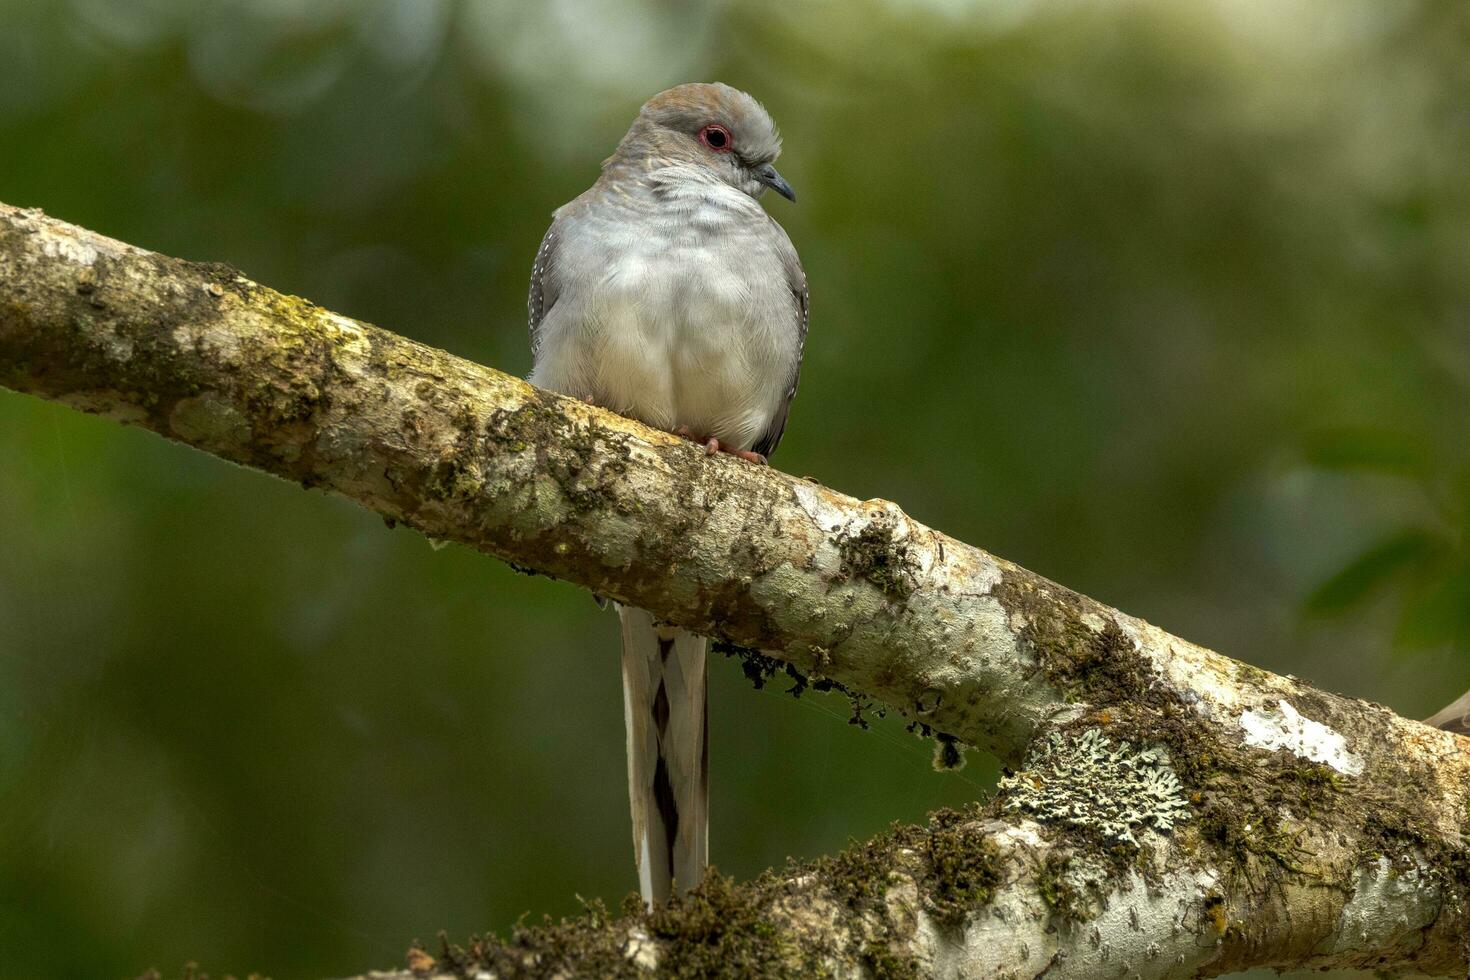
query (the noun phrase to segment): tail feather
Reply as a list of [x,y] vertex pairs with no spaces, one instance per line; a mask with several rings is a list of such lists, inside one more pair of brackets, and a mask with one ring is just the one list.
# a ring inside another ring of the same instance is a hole
[[1427,724],[1464,735],[1470,735],[1470,692],[1468,692],[1426,721]]
[[676,888],[684,892],[701,881],[708,859],[708,793],[706,639],[686,631],[656,624],[646,611],[619,606],[623,645],[622,664],[628,756],[629,789],[635,855],[644,902],[665,902]]

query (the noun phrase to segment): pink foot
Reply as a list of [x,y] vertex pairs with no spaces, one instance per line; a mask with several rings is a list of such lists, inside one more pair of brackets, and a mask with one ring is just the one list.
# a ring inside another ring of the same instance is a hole
[[758,465],[767,465],[767,460],[765,456],[750,450],[737,450],[720,443],[718,439],[711,437],[703,444],[707,456],[712,456],[721,451]]
[[736,450],[722,443],[715,437],[703,438],[694,434],[686,424],[674,428],[674,434],[702,445],[707,456],[713,456],[720,452],[726,453],[759,465],[768,465],[766,457],[758,453],[748,450]]

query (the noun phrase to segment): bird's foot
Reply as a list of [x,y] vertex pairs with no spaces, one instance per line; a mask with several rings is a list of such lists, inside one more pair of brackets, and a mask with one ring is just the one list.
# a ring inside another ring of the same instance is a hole
[[767,465],[768,461],[764,455],[750,450],[735,449],[727,445],[720,443],[718,439],[711,437],[702,443],[707,456],[712,456],[718,453],[723,452],[758,465]]
[[714,456],[721,451],[758,465],[767,465],[768,461],[764,455],[750,450],[738,450],[722,443],[715,437],[704,438],[697,435],[686,425],[681,425],[674,430],[674,434],[702,445],[707,456]]

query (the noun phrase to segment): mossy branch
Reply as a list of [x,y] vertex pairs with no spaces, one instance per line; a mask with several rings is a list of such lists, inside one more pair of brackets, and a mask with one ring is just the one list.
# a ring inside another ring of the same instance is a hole
[[855,500],[805,480],[699,451],[682,440],[258,285],[229,268],[163,257],[31,212],[0,204],[0,385],[133,424],[243,465],[338,494],[437,539],[457,541],[535,572],[562,578],[788,665],[805,677],[886,703],[943,740],[985,747],[1016,768],[989,804],[860,843],[841,856],[737,885],[716,878],[685,903],[654,911],[601,912],[415,962],[421,969],[546,974],[567,966],[585,973],[697,973],[712,964],[748,974],[1200,977],[1252,966],[1363,966],[1457,976],[1470,970],[1470,742],[1205,650],[911,520],[893,503]]

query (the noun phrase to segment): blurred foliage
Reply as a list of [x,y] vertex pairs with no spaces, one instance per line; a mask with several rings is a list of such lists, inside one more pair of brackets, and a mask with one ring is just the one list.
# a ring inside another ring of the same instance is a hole
[[[680,5],[651,0],[219,0],[0,0],[0,197],[171,254],[233,263],[258,280],[512,372],[528,370],[523,301],[530,260],[552,209],[586,187],[644,97],[679,80],[720,78],[756,93],[782,124],[799,207],[768,202],[800,248],[812,283],[813,318],[803,383],[777,464],[857,495],[894,498],[921,519],[1228,654],[1423,716],[1470,687],[1470,180],[1470,13],[1463,4],[1373,0],[1176,0],[1108,2],[918,0]],[[0,973],[13,976],[123,976],[196,959],[213,971],[335,976],[398,961],[410,938],[506,927],[524,912],[571,913],[577,893],[615,903],[631,886],[615,624],[578,590],[524,577],[457,547],[441,551],[352,507],[68,410],[0,391]],[[929,749],[890,719],[858,732],[840,699],[752,691],[732,664],[712,669],[713,860],[739,876],[983,794],[995,773],[984,758],[955,775],[932,772]]]
[[1327,433],[1308,440],[1305,458],[1328,471],[1371,474],[1404,483],[1415,505],[1405,519],[1410,522],[1375,541],[1310,592],[1306,603],[1313,612],[1332,614],[1351,612],[1386,591],[1397,590],[1399,610],[1395,640],[1399,649],[1407,651],[1445,647],[1463,652],[1470,651],[1470,443],[1462,442],[1431,453],[1419,444],[1415,434],[1367,430]]

